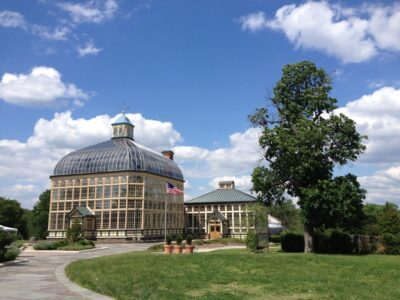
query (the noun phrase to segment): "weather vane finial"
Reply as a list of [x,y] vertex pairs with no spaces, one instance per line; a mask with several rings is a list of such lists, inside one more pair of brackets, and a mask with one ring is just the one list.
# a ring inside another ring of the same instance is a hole
[[125,100],[122,104],[121,108],[122,110],[122,114],[125,115],[126,113],[129,109],[130,108],[126,105]]

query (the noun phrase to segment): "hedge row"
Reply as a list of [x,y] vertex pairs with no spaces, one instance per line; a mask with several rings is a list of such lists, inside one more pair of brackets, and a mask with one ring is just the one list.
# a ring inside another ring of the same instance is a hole
[[80,240],[74,244],[69,243],[67,240],[61,240],[59,241],[45,241],[39,242],[33,245],[34,250],[58,250],[56,249],[63,250],[72,250],[80,247],[71,247],[74,246],[84,246],[80,248],[85,249],[89,249],[94,247],[94,242],[89,240]]
[[[400,235],[394,235],[387,233],[381,237],[377,237],[362,235],[351,235],[338,231],[334,231],[329,235],[321,233],[316,233],[314,236],[314,251],[317,253],[344,254],[367,254],[371,253],[390,254],[396,255],[400,254]],[[281,246],[283,251],[288,252],[304,252],[304,236],[301,234],[289,232],[281,233]]]

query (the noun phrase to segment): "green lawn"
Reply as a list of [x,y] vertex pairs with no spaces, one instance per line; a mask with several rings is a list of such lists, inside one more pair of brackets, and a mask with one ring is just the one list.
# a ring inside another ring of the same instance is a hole
[[222,250],[214,252],[189,255],[165,255],[158,253],[140,252],[104,257],[71,263],[66,270],[67,276],[79,284],[100,293],[121,299],[277,299],[400,299],[400,256],[358,256],[293,254],[274,252],[267,254],[250,254],[244,250]]

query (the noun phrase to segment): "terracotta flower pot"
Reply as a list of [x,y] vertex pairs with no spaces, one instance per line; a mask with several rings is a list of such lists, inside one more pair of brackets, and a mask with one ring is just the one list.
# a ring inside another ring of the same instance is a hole
[[193,252],[194,246],[192,245],[186,245],[185,248],[185,253],[190,254],[194,253]]
[[181,254],[182,252],[182,247],[183,249],[182,245],[175,245],[174,248],[174,253],[177,254]]
[[173,250],[174,246],[172,245],[164,245],[164,253],[167,254],[171,254]]

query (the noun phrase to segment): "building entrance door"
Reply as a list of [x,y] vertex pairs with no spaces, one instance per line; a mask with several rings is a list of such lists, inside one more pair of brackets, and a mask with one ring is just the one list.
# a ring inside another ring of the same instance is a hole
[[221,224],[219,223],[212,223],[214,224],[210,224],[209,227],[210,239],[216,239],[221,238]]

